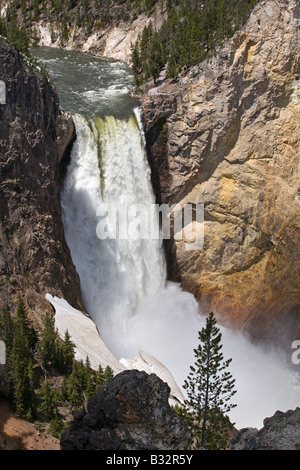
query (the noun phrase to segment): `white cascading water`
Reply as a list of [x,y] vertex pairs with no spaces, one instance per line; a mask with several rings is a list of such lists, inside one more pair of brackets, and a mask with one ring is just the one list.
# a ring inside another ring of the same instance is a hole
[[105,203],[118,205],[121,197],[126,198],[128,206],[139,203],[148,208],[153,202],[149,170],[145,156],[144,145],[138,125],[137,116],[132,116],[127,122],[111,117],[91,119],[80,115],[74,115],[77,137],[72,153],[72,158],[62,197],[62,203],[66,236],[74,261],[81,279],[83,296],[87,309],[101,332],[101,335],[113,352],[119,357],[126,352],[122,344],[126,341],[128,320],[137,313],[142,299],[154,294],[165,285],[165,272],[160,240],[152,240],[108,239],[104,241],[99,239],[96,234],[97,225],[101,218],[96,215],[97,210]]
[[[126,197],[128,204],[142,204],[149,207],[154,201],[138,110],[129,120],[119,120],[113,117],[89,119],[81,115],[74,115],[77,135],[62,194],[63,217],[67,241],[82,284],[82,291],[86,307],[97,326],[104,341],[116,357],[132,359],[142,349],[155,357],[168,367],[181,387],[189,371],[189,367],[194,361],[193,348],[197,347],[197,333],[204,324],[204,318],[198,314],[198,306],[192,295],[182,291],[179,285],[166,282],[166,272],[161,240],[115,240],[111,239],[101,240],[95,235],[99,218],[96,214],[98,208],[105,203],[119,202],[119,197]],[[285,410],[299,406],[299,385],[297,375],[290,371],[281,355],[274,351],[257,348],[240,334],[221,327],[223,334],[223,349],[225,358],[233,358],[231,372],[236,380],[237,395],[235,400],[238,405],[232,412],[231,417],[238,427],[250,426],[261,427],[263,418],[273,415],[277,409]]]

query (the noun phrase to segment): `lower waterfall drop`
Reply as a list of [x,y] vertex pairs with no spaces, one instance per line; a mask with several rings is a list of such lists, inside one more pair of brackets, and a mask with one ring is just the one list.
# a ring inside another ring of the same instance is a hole
[[[119,120],[114,117],[92,119],[78,114],[74,116],[77,135],[68,169],[62,194],[63,217],[67,242],[81,280],[83,297],[88,311],[97,326],[103,340],[117,358],[134,359],[140,348],[162,362],[172,373],[179,386],[183,384],[194,361],[193,349],[198,345],[198,332],[205,324],[205,318],[199,315],[197,303],[192,295],[182,291],[179,285],[167,282],[164,256],[160,240],[98,239],[96,232],[99,218],[96,214],[100,206],[108,202],[118,204],[119,197],[126,197],[128,204],[138,203],[148,206],[155,202],[150,181],[150,174],[146,158],[143,133],[139,124],[139,117],[137,113],[126,120]],[[299,382],[288,367],[285,361],[276,350],[265,350],[252,344],[240,333],[221,327],[223,338],[224,358],[233,358],[231,372],[236,381],[238,406],[230,414],[231,419],[240,427],[262,425],[262,420],[267,416],[272,416],[277,409],[284,410],[298,406]]]
[[[154,197],[151,185],[150,172],[146,158],[144,141],[139,122],[138,111],[128,120],[119,120],[111,116],[104,118],[97,117],[93,119],[80,115],[73,116],[76,125],[77,139],[73,148],[71,161],[67,174],[62,197],[63,216],[66,236],[74,262],[81,279],[83,296],[88,311],[98,327],[102,337],[115,355],[119,358],[127,353],[137,355],[137,350],[128,344],[128,326],[134,317],[139,315],[145,306],[147,299],[156,295],[165,289],[166,281],[166,272],[161,239],[132,239],[128,238],[120,239],[108,238],[101,241],[97,236],[97,225],[100,220],[96,213],[104,204],[111,204],[117,207],[121,198],[125,199],[128,206],[139,204],[147,208],[154,204]],[[193,299],[193,308],[197,307]]]

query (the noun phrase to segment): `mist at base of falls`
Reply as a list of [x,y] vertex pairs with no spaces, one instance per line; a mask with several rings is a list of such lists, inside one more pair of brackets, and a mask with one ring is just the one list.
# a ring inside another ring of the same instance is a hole
[[[144,299],[135,315],[124,318],[122,305],[110,318],[98,322],[99,328],[106,343],[114,354],[119,358],[134,358],[140,348],[158,359],[171,371],[179,386],[182,386],[189,372],[189,366],[194,364],[195,360],[193,349],[198,346],[198,332],[205,324],[205,317],[198,314],[198,305],[191,294],[182,291],[179,285],[167,282],[166,288],[162,289],[154,296]],[[262,347],[253,344],[241,333],[232,331],[219,325],[222,335],[224,359],[233,358],[229,369],[236,381],[235,388],[237,392],[232,401],[238,405],[229,414],[231,421],[236,423],[236,428],[251,427],[261,428],[266,417],[273,416],[277,410],[285,411],[296,408],[299,404],[300,388],[299,376],[292,371],[280,351]]]

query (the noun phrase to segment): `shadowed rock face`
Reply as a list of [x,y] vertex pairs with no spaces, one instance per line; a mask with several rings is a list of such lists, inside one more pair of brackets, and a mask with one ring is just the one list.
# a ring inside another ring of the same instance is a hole
[[300,98],[299,33],[299,7],[296,1],[266,0],[257,5],[244,29],[239,32],[216,55],[190,70],[170,95],[147,96],[143,103],[149,160],[153,170],[153,183],[160,203],[205,203],[205,245],[201,251],[185,251],[185,242],[175,242],[167,251],[171,278],[181,280],[184,288],[194,294],[205,312],[212,310],[230,324],[248,330],[255,338],[280,339],[290,347],[290,339],[299,337],[300,279],[299,244],[300,240],[299,153]]
[[62,114],[59,110],[58,98],[51,84],[43,78],[39,72],[28,65],[26,60],[4,41],[0,38],[0,78],[6,85],[6,104],[0,104],[0,286],[2,290],[2,300],[10,302],[19,293],[24,296],[29,307],[36,315],[37,320],[49,306],[44,297],[46,292],[66,298],[73,307],[83,308],[80,296],[80,283],[65,241],[60,206],[59,162],[64,160],[67,148],[75,136],[74,124],[70,116]]
[[61,440],[61,450],[183,450],[187,448],[190,436],[189,432],[178,417],[176,417],[168,402],[170,391],[169,386],[155,375],[135,370],[121,372],[88,401],[87,412],[83,411],[77,414],[74,420],[63,434]]
[[239,431],[231,441],[230,450],[300,450],[300,409],[296,408],[285,413],[277,411],[273,417],[264,420],[264,427],[260,430],[252,428],[246,428]]

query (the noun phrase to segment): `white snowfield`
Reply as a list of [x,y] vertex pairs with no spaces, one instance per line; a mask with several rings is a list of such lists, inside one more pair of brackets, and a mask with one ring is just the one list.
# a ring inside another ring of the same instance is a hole
[[115,374],[122,372],[125,368],[114,356],[105,345],[99,334],[94,322],[80,311],[72,307],[66,300],[46,294],[46,299],[51,303],[55,310],[55,326],[59,335],[63,339],[67,329],[72,341],[75,345],[75,359],[85,361],[88,356],[92,368],[97,370],[100,364],[104,368],[108,365],[112,368]]
[[181,403],[183,404],[185,399],[183,394],[171,373],[163,364],[152,356],[143,351],[139,351],[139,356],[133,359],[124,359],[118,360],[107,347],[101,338],[96,326],[92,319],[85,315],[80,311],[72,307],[66,300],[47,294],[46,298],[55,310],[55,328],[62,339],[64,339],[67,330],[72,341],[75,345],[75,359],[85,361],[88,356],[92,369],[97,370],[100,364],[104,369],[107,365],[111,367],[115,375],[127,369],[136,369],[145,372],[149,374],[154,373],[170,386],[171,389],[169,403],[173,405]]

